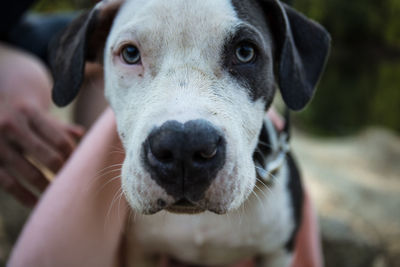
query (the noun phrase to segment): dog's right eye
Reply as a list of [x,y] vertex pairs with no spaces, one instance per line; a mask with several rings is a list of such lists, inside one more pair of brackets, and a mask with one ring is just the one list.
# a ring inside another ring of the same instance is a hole
[[132,45],[126,45],[122,50],[121,55],[125,63],[129,64],[130,65],[137,64],[140,62],[141,58],[139,49],[136,46]]

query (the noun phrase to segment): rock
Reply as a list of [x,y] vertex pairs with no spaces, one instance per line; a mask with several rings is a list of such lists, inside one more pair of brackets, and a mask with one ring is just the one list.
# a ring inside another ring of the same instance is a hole
[[310,192],[321,218],[321,223],[325,261],[327,267],[333,266],[372,267],[400,266],[400,138],[390,131],[374,128],[365,131],[356,136],[344,138],[335,138],[323,139],[302,134],[301,132],[295,132],[293,136],[293,149],[300,166],[306,186]]
[[325,217],[320,219],[320,224],[322,235],[322,240],[324,256],[326,267],[335,267],[339,266],[344,267],[354,267],[358,266],[367,267],[376,267],[374,263],[377,258],[382,254],[382,250],[377,243],[375,244],[366,240],[361,236],[352,231],[352,229],[346,223],[330,218]]

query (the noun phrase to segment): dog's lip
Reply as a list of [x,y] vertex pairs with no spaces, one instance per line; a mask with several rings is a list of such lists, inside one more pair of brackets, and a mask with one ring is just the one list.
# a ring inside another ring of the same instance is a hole
[[193,207],[197,206],[185,198],[183,198],[181,199],[173,204],[173,205],[185,207]]
[[205,209],[191,202],[185,198],[184,198],[177,201],[171,205],[165,208],[168,211],[173,213],[186,214],[195,214],[200,213],[205,211]]

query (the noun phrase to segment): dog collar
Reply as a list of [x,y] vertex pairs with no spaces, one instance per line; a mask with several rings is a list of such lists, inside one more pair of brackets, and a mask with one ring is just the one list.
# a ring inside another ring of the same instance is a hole
[[[289,139],[290,135],[286,126],[284,130],[280,132],[277,130],[271,120],[267,116],[264,120],[263,126],[259,137],[259,141],[258,145],[254,154],[254,158],[256,165],[256,172],[258,177],[261,181],[267,185],[271,185],[273,182],[276,174],[284,164],[285,158],[290,149]],[[288,125],[288,120],[286,122]]]

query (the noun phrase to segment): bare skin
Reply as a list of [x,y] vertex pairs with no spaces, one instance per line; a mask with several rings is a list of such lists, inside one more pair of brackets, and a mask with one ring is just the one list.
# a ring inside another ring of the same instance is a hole
[[12,254],[9,262],[9,266],[17,267],[22,266],[59,267],[84,266],[109,267],[118,263],[118,252],[127,215],[126,203],[121,193],[120,181],[118,178],[120,166],[124,156],[117,134],[112,110],[107,110],[87,134],[76,151],[46,192],[26,225]]
[[84,135],[81,127],[63,124],[51,116],[48,111],[51,99],[50,94],[52,83],[47,70],[39,60],[30,55],[0,43],[0,187],[11,194],[22,203],[28,206],[34,206],[37,201],[37,197],[23,185],[23,181],[30,184],[41,192],[47,187],[48,182],[42,171],[27,158],[31,159],[55,173],[61,168],[76,146],[76,139]]

